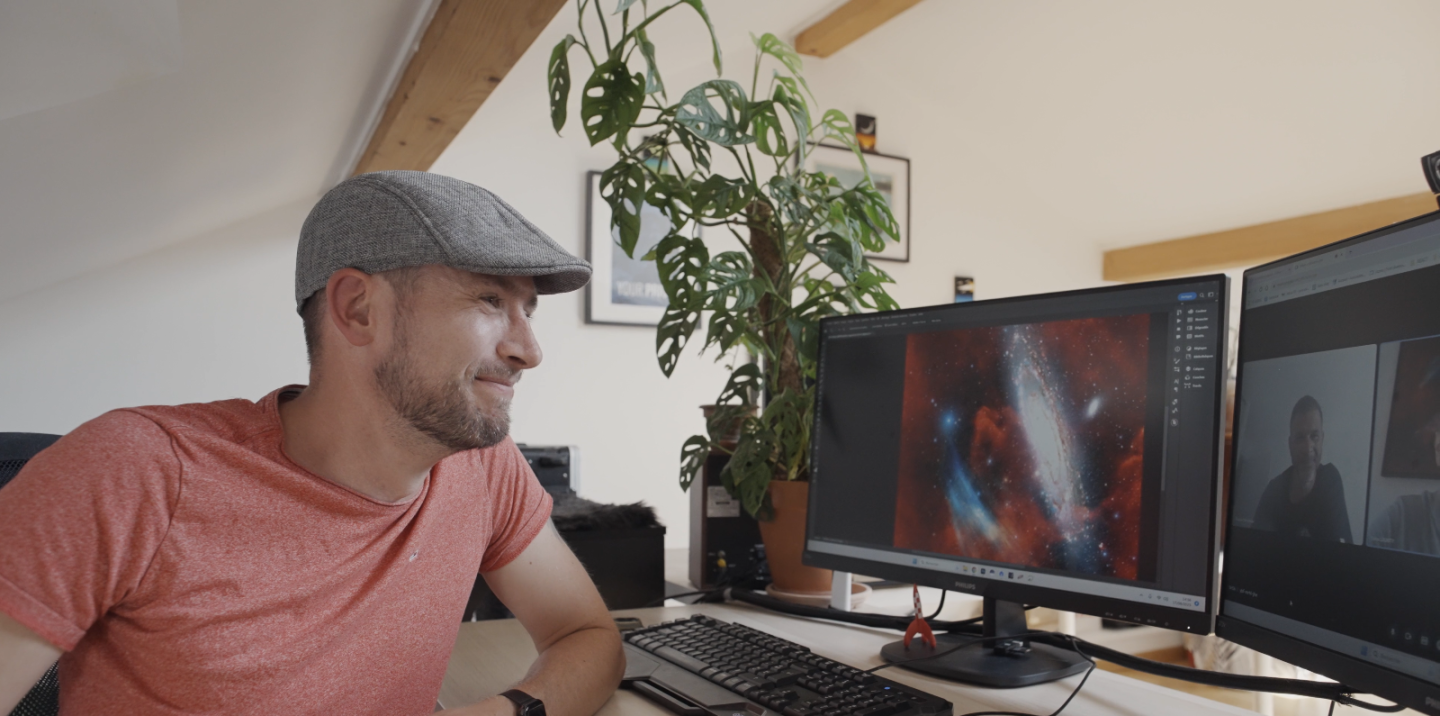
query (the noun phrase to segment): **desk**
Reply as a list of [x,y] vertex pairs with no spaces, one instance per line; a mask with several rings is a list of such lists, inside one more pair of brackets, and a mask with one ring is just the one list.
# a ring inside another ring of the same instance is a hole
[[[805,645],[818,654],[862,668],[880,665],[879,647],[899,637],[895,632],[791,617],[740,604],[711,604],[618,611],[614,615],[638,617],[646,626],[699,613],[750,626]],[[503,690],[523,677],[536,655],[528,635],[515,620],[462,623],[440,694],[440,705],[450,707],[474,702]],[[1251,712],[1097,669],[1063,716],[1213,716],[1222,714],[1255,716]],[[935,694],[954,702],[956,715],[984,709],[1005,709],[1038,714],[1052,713],[1073,689],[1079,677],[1016,690],[996,690],[960,685],[894,667],[881,672],[885,677]],[[670,713],[633,692],[621,690],[598,712],[603,716],[635,715],[666,716]]]

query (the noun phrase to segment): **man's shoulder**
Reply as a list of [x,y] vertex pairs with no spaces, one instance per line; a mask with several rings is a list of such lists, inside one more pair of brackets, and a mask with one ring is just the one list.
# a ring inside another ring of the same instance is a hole
[[273,398],[268,396],[259,402],[243,399],[232,399],[201,403],[138,406],[117,410],[102,417],[117,421],[124,420],[127,414],[150,422],[169,435],[174,436],[184,433],[215,436],[229,442],[241,442],[258,433],[279,428],[278,421],[271,419],[266,403]]
[[1290,467],[1286,469],[1268,481],[1265,488],[1262,493],[1261,502],[1262,504],[1269,500],[1277,499],[1281,495],[1288,489],[1288,480],[1290,473]]

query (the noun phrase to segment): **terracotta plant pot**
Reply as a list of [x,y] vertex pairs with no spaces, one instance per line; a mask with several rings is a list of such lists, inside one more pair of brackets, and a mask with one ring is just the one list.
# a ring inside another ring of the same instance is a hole
[[769,486],[769,493],[774,511],[773,519],[759,523],[773,582],[776,588],[787,592],[828,593],[831,588],[832,571],[803,565],[801,559],[804,545],[806,521],[808,509],[808,482],[772,480]]

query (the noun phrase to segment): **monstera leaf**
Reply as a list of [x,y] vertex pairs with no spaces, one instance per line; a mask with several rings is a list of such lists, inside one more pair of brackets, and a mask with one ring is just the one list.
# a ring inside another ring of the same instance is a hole
[[704,273],[709,260],[708,250],[700,239],[672,233],[658,243],[653,252],[661,281],[670,302],[657,327],[656,348],[662,371],[667,377],[672,374],[680,354],[699,323],[701,310],[704,304]]
[[649,39],[645,30],[641,28],[636,33],[637,38],[641,53],[646,65],[646,80],[644,93],[648,95],[657,93],[664,94],[664,86],[659,73],[655,53],[655,46]]
[[631,74],[627,66],[622,60],[612,59],[598,66],[585,85],[581,101],[581,115],[587,137],[592,146],[615,135],[627,133],[639,117],[645,94],[645,78],[637,73]]
[[568,35],[552,50],[548,71],[549,90],[552,124],[558,135],[566,122],[568,98],[571,87],[571,81],[568,60],[568,51],[578,41],[572,35]]
[[[688,91],[681,99],[676,116],[676,121],[702,139],[724,146],[734,146],[746,144],[755,140],[746,131],[745,109],[747,104],[745,92],[738,83],[728,80],[710,80]],[[723,113],[712,104],[712,97],[720,102]]]
[[641,212],[645,197],[645,172],[639,165],[631,163],[618,163],[601,173],[600,181],[601,196],[611,208],[611,228],[618,231],[618,243],[627,256],[633,256],[635,247],[638,242],[641,224]]

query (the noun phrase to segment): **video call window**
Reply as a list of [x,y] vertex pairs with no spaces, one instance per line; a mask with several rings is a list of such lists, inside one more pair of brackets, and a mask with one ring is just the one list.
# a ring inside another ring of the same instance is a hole
[[1235,473],[1234,524],[1242,527],[1355,544],[1364,524],[1376,358],[1375,346],[1349,348],[1246,363],[1244,396],[1237,412],[1239,453]]
[[1440,557],[1440,336],[1247,362],[1245,366],[1245,392],[1237,413],[1238,431],[1233,524],[1240,527]]

